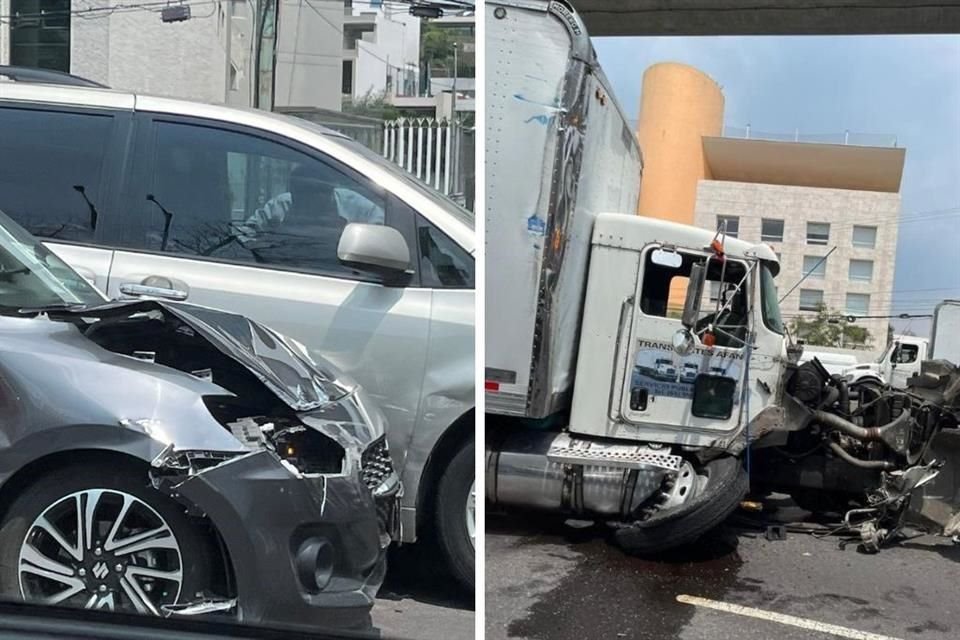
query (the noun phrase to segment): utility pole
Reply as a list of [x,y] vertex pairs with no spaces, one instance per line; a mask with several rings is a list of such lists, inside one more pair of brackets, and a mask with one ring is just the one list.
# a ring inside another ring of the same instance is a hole
[[456,98],[457,96],[456,89],[458,69],[457,70],[458,62],[458,42],[453,42],[453,73],[451,99],[451,121],[456,120]]
[[273,107],[277,59],[278,28],[279,8],[280,0],[253,0],[254,5],[253,36],[253,61],[251,105],[255,108],[263,108],[262,91],[262,66],[264,43],[266,36],[268,23],[270,26],[270,39],[271,59],[269,85],[269,94],[266,106],[271,111]]

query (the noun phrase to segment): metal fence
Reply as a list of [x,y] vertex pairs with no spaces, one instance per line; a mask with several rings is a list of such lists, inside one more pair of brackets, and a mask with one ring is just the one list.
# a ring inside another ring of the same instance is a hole
[[432,118],[402,118],[385,122],[382,152],[384,156],[438,191],[450,197],[468,209],[473,210],[475,165],[474,154],[474,129],[458,121],[440,120]]
[[345,134],[403,168],[430,186],[468,209],[473,211],[475,175],[475,128],[458,121],[438,120],[434,118],[402,118],[390,121],[316,108],[281,107],[275,111],[308,120]]

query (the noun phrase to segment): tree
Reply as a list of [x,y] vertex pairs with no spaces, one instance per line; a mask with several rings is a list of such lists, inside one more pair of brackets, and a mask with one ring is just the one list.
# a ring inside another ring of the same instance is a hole
[[830,312],[825,305],[820,304],[814,317],[796,317],[791,324],[791,333],[799,339],[812,346],[821,346],[855,348],[866,349],[871,347],[872,337],[869,330],[850,322],[847,316],[841,315],[835,312]]
[[423,25],[421,36],[421,61],[428,63],[445,63],[453,58],[454,41],[449,31],[428,22]]

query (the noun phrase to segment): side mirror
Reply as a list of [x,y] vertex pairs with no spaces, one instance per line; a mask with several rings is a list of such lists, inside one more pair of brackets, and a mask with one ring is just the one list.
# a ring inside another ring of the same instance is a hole
[[351,223],[346,226],[340,237],[337,254],[340,261],[376,270],[390,272],[396,276],[398,272],[405,273],[411,272],[409,247],[400,232],[393,228],[381,225]]
[[693,329],[699,317],[700,309],[705,282],[706,269],[705,264],[699,262],[692,265],[691,268],[683,312],[681,318],[682,325],[688,329]]
[[695,346],[695,342],[692,334],[689,329],[685,328],[677,330],[672,339],[672,345],[675,352],[680,356],[685,356],[692,352]]

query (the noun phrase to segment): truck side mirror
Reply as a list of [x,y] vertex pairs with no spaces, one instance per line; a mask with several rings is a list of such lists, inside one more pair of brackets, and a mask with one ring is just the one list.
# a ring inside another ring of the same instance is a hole
[[691,266],[684,307],[681,319],[682,325],[688,329],[693,329],[699,317],[700,309],[705,281],[706,270],[705,264],[697,262]]

